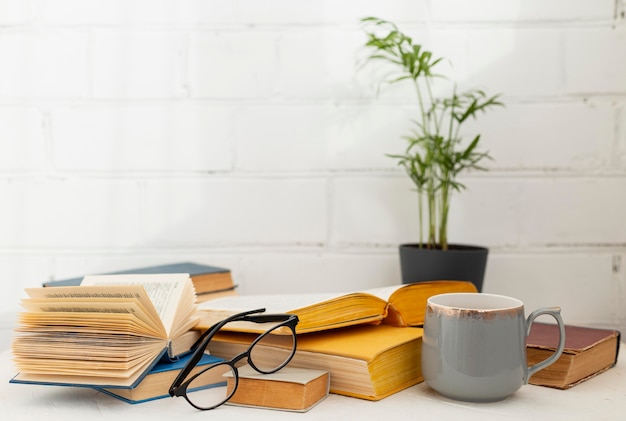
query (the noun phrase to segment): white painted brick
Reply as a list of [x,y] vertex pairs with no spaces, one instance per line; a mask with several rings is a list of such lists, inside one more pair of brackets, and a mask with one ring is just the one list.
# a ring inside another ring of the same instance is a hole
[[456,22],[493,22],[510,21],[514,22],[527,21],[575,21],[598,20],[609,20],[613,18],[615,5],[613,0],[554,0],[547,2],[540,0],[511,0],[507,1],[493,0],[474,0],[470,2],[462,0],[438,0],[429,2],[433,21]]
[[350,292],[400,283],[400,271],[397,253],[395,250],[385,254],[348,254],[328,253],[318,254],[306,253],[251,253],[242,260],[239,273],[240,285],[239,292],[243,294],[264,294],[299,293]]
[[93,34],[92,64],[93,82],[93,95],[99,98],[171,98],[185,95],[185,67],[187,38],[183,33],[164,31],[95,30]]
[[186,0],[53,0],[41,0],[39,8],[42,21],[49,24],[66,25],[132,25],[190,23],[194,21],[194,16],[193,2]]
[[0,207],[0,247],[41,248],[78,248],[83,250],[95,247],[125,247],[141,245],[139,225],[139,191],[137,183],[111,180],[86,181],[22,179],[13,181],[0,181],[0,197],[9,205]]
[[405,147],[400,137],[408,133],[411,114],[409,109],[390,106],[333,106],[303,105],[301,106],[271,106],[245,107],[239,111],[237,129],[237,168],[244,170],[281,171],[286,170],[298,171],[328,169],[391,168],[395,167],[395,163],[384,154],[396,152]]
[[271,95],[276,79],[277,66],[276,62],[277,48],[277,34],[269,32],[252,30],[243,32],[197,32],[192,35],[190,53],[190,80],[192,97],[229,98],[263,98]]
[[[46,281],[50,266],[49,259],[29,253],[19,253],[21,254],[0,255],[0,286],[4,292],[0,296],[0,314],[4,316],[22,310],[19,299],[27,297],[23,288],[41,286],[42,282]],[[1,317],[0,323],[8,320],[4,317]]]
[[626,28],[622,25],[617,27],[574,29],[565,31],[563,50],[565,65],[565,87],[567,93],[602,94],[626,94],[626,88],[626,37]]
[[603,102],[546,103],[507,104],[504,98],[505,107],[495,109],[479,115],[477,119],[468,121],[464,129],[466,139],[472,139],[477,134],[481,134],[481,141],[484,150],[488,150],[494,159],[486,165],[493,168],[547,170],[583,170],[598,169],[610,167],[613,160],[615,136],[615,105]]
[[0,170],[38,170],[46,165],[44,130],[44,124],[43,115],[34,108],[24,107],[0,107]]
[[10,25],[23,24],[31,21],[35,18],[34,0],[0,0],[0,25]]
[[87,93],[87,38],[83,32],[46,31],[41,33],[12,32],[0,33],[0,55],[3,59],[3,63],[0,67],[0,95],[3,99],[12,98],[47,98],[70,97],[85,97]]
[[[566,178],[521,180],[501,178],[497,179],[460,179],[468,188],[452,197],[449,221],[449,242],[479,244],[487,246],[552,245],[620,245],[626,237],[626,227],[621,223],[626,209],[626,198],[624,181],[617,177],[593,179]],[[362,178],[339,179],[334,183],[333,198],[333,239],[340,244],[389,244],[418,241],[418,225],[417,196],[412,191],[408,180],[389,178]]]
[[418,229],[417,196],[411,190],[412,186],[407,177],[345,177],[334,180],[332,195],[332,243],[339,246],[352,245],[393,245],[397,243],[418,240]]
[[555,177],[520,180],[503,178],[467,180],[468,189],[452,199],[450,221],[450,241],[459,238],[459,242],[471,241],[486,245],[519,246],[566,246],[622,244],[626,235],[626,228],[622,222],[626,207],[626,185],[621,178],[567,178]]
[[[420,241],[419,224],[418,197],[408,177],[357,177],[337,179],[333,185],[332,234],[334,243],[340,245],[353,244],[375,246],[394,246],[400,243]],[[517,244],[520,237],[520,207],[519,200],[521,188],[513,183],[480,180],[483,182],[466,183],[469,189],[453,195],[450,209],[449,228],[449,241],[453,243],[467,243],[488,246]],[[424,224],[427,217],[424,212]]]
[[309,246],[319,247],[325,242],[327,227],[327,189],[325,179],[265,179],[247,179],[212,181],[175,181],[151,182],[146,184],[143,224],[153,247],[171,246],[175,247],[196,246],[225,246],[258,244],[266,246],[278,245]]
[[339,2],[331,0],[321,0],[312,2],[307,0],[265,0],[261,2],[254,0],[241,0],[237,2],[226,0],[217,1],[195,0],[192,5],[198,23],[207,24],[248,24],[271,25],[275,24],[288,25],[298,25],[338,23],[357,24],[361,18],[369,16],[377,16],[396,21],[416,20],[423,21],[427,18],[427,0],[390,0],[383,2],[375,0],[343,0]]
[[215,25],[264,25],[287,24],[346,23],[356,24],[361,17],[374,15],[396,20],[417,19],[424,20],[427,15],[426,0],[415,1],[407,0],[391,0],[383,3],[373,0],[346,0],[339,2],[328,0],[312,2],[304,0],[268,0],[261,2],[253,0],[243,0],[236,2],[228,0],[48,0],[42,0],[40,7],[42,19],[46,23],[67,25],[80,24],[103,25],[188,24]]
[[479,88],[493,94],[502,93],[507,96],[537,96],[556,95],[562,92],[563,84],[560,56],[561,46],[559,30],[549,28],[497,29],[491,28],[468,32],[468,57],[467,74],[459,84],[462,89]]
[[626,169],[626,104],[622,103],[619,108],[617,113],[619,122],[617,128],[617,144],[615,160],[615,165],[622,169],[622,170]]
[[615,322],[623,316],[619,304],[615,297],[619,292],[617,286],[612,283],[612,253],[572,252],[544,252],[529,254],[512,254],[492,252],[489,257],[485,279],[484,292],[502,294],[518,298],[524,302],[527,314],[540,307],[561,306],[564,322],[572,324],[582,324]]
[[56,168],[64,170],[95,170],[118,171],[138,170],[161,171],[205,171],[228,170],[232,167],[234,124],[232,108],[200,105],[172,104],[168,105],[156,104],[152,105],[94,106],[90,107],[79,106],[54,109],[52,113],[53,159]]
[[523,206],[520,210],[520,216],[523,216],[522,236],[521,243],[526,244],[589,244],[602,245],[606,244],[623,245],[626,238],[626,226],[623,222],[626,211],[626,183],[622,177],[607,177],[586,179],[544,179],[528,182],[523,193]]
[[510,247],[519,244],[522,235],[521,228],[524,219],[523,214],[525,210],[523,200],[524,183],[518,180],[496,179],[486,179],[474,180],[465,175],[459,179],[467,188],[460,192],[454,192],[451,199],[448,229],[448,242],[482,245],[487,247],[502,246]]
[[361,32],[342,30],[330,30],[314,28],[310,30],[294,31],[282,34],[279,43],[279,72],[277,92],[287,98],[294,97],[319,98],[348,98],[358,96],[358,87],[356,82],[357,72],[357,52],[363,45],[366,39]]

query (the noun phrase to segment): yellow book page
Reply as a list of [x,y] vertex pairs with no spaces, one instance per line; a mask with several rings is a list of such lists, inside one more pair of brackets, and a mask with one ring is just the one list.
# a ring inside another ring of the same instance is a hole
[[[49,326],[55,323],[64,326],[70,325],[81,326],[83,332],[85,326],[91,326],[95,328],[123,328],[126,321],[136,321],[136,326],[141,326],[141,330],[135,332],[164,338],[166,333],[159,322],[150,317],[149,311],[136,299],[98,298],[66,298],[61,301],[53,301],[45,299],[24,299],[21,304],[29,313],[23,313],[21,320],[25,323],[21,325],[34,327],[38,321],[40,325]],[[64,332],[72,328],[64,328]],[[41,313],[46,313],[43,318]]]
[[119,314],[94,314],[74,313],[52,314],[28,313],[19,313],[19,326],[15,328],[16,332],[32,333],[36,332],[40,334],[45,333],[54,333],[61,334],[69,332],[80,332],[86,334],[97,334],[102,335],[106,333],[130,334],[142,336],[163,338],[162,332],[156,331],[152,331],[150,326],[145,324],[135,316],[128,314],[123,315]]
[[[178,328],[175,323],[181,319],[176,316],[182,311],[189,311],[194,308],[193,303],[185,302],[184,306],[179,305],[184,298],[188,298],[190,292],[186,283],[192,284],[188,274],[120,274],[116,275],[95,275],[85,276],[81,284],[81,289],[85,286],[105,286],[119,288],[126,286],[142,286],[146,294],[141,298],[147,308],[146,297],[167,333],[167,338],[171,335],[173,330]],[[194,302],[196,293],[192,293]]]
[[401,288],[391,291],[383,291],[386,293],[390,292],[387,298],[389,303],[388,312],[386,317],[384,323],[396,326],[422,326],[424,321],[426,307],[428,298],[443,293],[457,293],[461,292],[476,293],[477,289],[473,283],[464,281],[441,281],[419,282],[405,285]]
[[[209,301],[199,305],[200,322],[198,328],[205,329],[233,314],[258,308],[266,308],[268,313],[288,313],[298,315],[300,321],[297,327],[297,333],[306,333],[353,325],[383,321],[394,326],[420,326],[423,322],[426,301],[429,296],[447,292],[477,292],[473,283],[462,281],[431,281],[411,284],[393,285],[369,289],[360,292],[334,293],[243,295],[231,296]],[[233,323],[226,326],[225,329],[245,332],[259,332],[265,329],[250,323]]]
[[22,382],[28,382],[52,384],[62,384],[85,385],[89,386],[98,385],[102,385],[114,387],[125,387],[134,384],[144,373],[154,361],[159,354],[149,354],[146,358],[138,362],[136,366],[127,370],[93,370],[89,369],[85,370],[78,369],[66,374],[64,374],[53,371],[35,374],[34,373],[20,372],[13,379]]
[[[330,293],[288,294],[246,295],[229,296],[199,304],[200,328],[207,328],[233,314],[259,308],[265,308],[267,313],[283,313],[296,314],[299,318],[297,329],[298,333],[321,330],[360,323],[381,321],[385,317],[387,304],[385,300],[368,293],[350,293],[344,294]],[[267,327],[248,322],[235,322],[224,326],[226,330],[256,332],[266,331]]]
[[[162,332],[160,336],[167,337],[167,333],[161,320],[143,286],[139,285],[99,286],[81,286],[76,287],[34,288],[27,288],[26,291],[33,303],[45,301],[47,306],[54,306],[54,302],[61,303],[71,300],[81,301],[92,306],[98,301],[104,303],[99,313],[104,314],[127,313],[131,314],[132,300],[140,303],[135,309],[138,318],[153,326],[153,330]],[[62,313],[87,313],[84,306],[78,305],[74,308],[68,308]],[[44,306],[40,307],[41,312],[53,314],[54,310],[46,311]],[[24,303],[29,303],[28,299],[24,299]],[[141,311],[146,312],[142,316]]]

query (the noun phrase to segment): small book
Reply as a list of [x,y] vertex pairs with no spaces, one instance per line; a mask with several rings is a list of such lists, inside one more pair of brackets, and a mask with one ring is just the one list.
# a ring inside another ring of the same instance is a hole
[[[551,387],[561,389],[568,389],[597,375],[616,365],[620,343],[620,332],[616,330],[565,325],[565,347],[563,353],[555,363],[535,373],[529,380],[529,384]],[[541,323],[533,323],[530,333],[527,338],[527,360],[529,365],[535,364],[549,357],[557,349],[559,334],[557,325]]]
[[26,312],[20,313],[12,346],[13,360],[19,372],[10,382],[73,386],[133,388],[163,356],[173,359],[186,352],[199,336],[199,332],[192,329],[197,323],[194,287],[188,274],[135,275],[109,275],[86,277],[81,286],[48,288],[26,288],[28,298],[21,300]]
[[[230,315],[253,308],[266,308],[269,313],[284,313],[295,314],[300,318],[296,329],[296,333],[307,333],[366,323],[382,323],[398,326],[423,326],[427,298],[442,293],[465,292],[477,292],[476,287],[471,282],[461,281],[446,281],[442,280],[390,286],[349,293],[333,294],[281,294],[259,295],[240,295],[220,298],[200,304],[199,309],[200,322],[199,327],[206,328]],[[235,331],[261,333],[260,326],[250,322],[235,322],[227,325],[224,329]]]
[[[169,388],[177,376],[191,357],[190,353],[173,362],[162,358],[134,389],[109,388],[96,388],[104,393],[129,403],[135,404],[162,398],[169,397]],[[208,365],[224,361],[222,359],[205,353],[190,374],[191,377]],[[196,386],[201,387],[202,385],[196,383]],[[208,384],[203,386],[210,386]]]
[[[233,281],[231,271],[226,268],[195,263],[193,262],[182,262],[178,263],[152,266],[107,273],[108,275],[115,274],[155,274],[178,273],[188,273],[194,285],[198,302],[202,302],[207,300],[229,295],[235,294],[236,286]],[[73,278],[44,282],[42,286],[47,287],[70,286],[79,286],[84,278]]]
[[[297,338],[297,351],[287,367],[297,367],[328,371],[330,376],[330,393],[338,394],[370,400],[379,400],[423,381],[421,369],[421,349],[423,328],[397,327],[385,324],[377,325],[366,324],[300,335]],[[209,344],[211,354],[228,360],[245,351],[259,335],[239,332],[220,331]],[[268,336],[262,343],[254,346],[254,360],[258,362],[277,363],[284,360],[289,352],[279,340],[271,343],[273,334]]]
[[[237,389],[227,403],[232,405],[300,412],[306,412],[328,396],[330,380],[328,371],[293,367],[287,366],[275,373],[269,374],[261,374],[248,365],[238,368],[239,380]],[[234,387],[235,380],[231,371],[227,373],[227,394],[231,393]]]

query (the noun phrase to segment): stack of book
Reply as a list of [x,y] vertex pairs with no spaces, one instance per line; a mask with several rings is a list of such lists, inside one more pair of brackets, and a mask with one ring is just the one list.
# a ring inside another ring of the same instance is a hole
[[[329,294],[267,295],[226,297],[199,305],[200,326],[208,326],[218,320],[247,308],[264,307],[271,313],[275,312],[296,314],[300,321],[296,329],[298,335],[297,352],[288,366],[322,370],[330,372],[330,392],[370,400],[379,400],[422,381],[421,366],[421,353],[422,327],[427,298],[440,293],[453,292],[478,292],[472,283],[457,281],[433,281],[371,289],[366,291],[341,294]],[[230,324],[213,338],[209,346],[210,354],[226,359],[245,351],[260,332],[257,325],[243,322]],[[264,340],[264,345],[255,346],[254,358],[271,360],[284,358],[288,350]]]
[[[48,283],[45,287],[26,289],[28,296],[22,303],[26,311],[20,314],[12,349],[19,372],[10,382],[17,383],[91,387],[128,402],[135,403],[166,397],[169,386],[186,362],[188,348],[207,327],[231,314],[256,308],[266,308],[267,313],[290,313],[298,316],[296,353],[288,366],[273,376],[262,375],[242,368],[238,390],[229,403],[256,407],[306,412],[331,393],[376,401],[422,382],[421,364],[422,328],[427,299],[435,294],[457,292],[478,292],[472,283],[459,281],[436,281],[392,286],[342,294],[230,295],[197,303],[195,290],[209,291],[217,285],[233,292],[232,279],[224,283],[209,281],[208,269],[195,267],[194,273],[124,274],[89,276],[80,282]],[[530,380],[532,384],[567,389],[608,369],[617,361],[620,335],[618,331],[566,326],[566,350],[556,363],[535,374]],[[226,325],[211,341],[206,355],[195,370],[219,361],[228,360],[245,351],[265,328],[253,323],[237,322]],[[544,359],[556,348],[556,326],[535,323],[526,343],[529,365]],[[283,360],[288,352],[271,336],[255,348],[254,361]],[[193,263],[159,268],[169,270],[194,269]],[[290,399],[273,399],[287,394]]]
[[25,311],[20,313],[12,346],[13,358],[19,372],[10,382],[14,383],[32,383],[39,384],[134,389],[162,357],[172,361],[186,353],[199,336],[199,331],[192,329],[197,323],[194,287],[188,274],[110,275],[86,277],[80,286],[29,288],[25,290],[29,296],[21,301]]
[[[13,352],[19,372],[10,382],[92,387],[126,401],[135,403],[167,396],[167,388],[184,363],[185,353],[203,329],[217,317],[255,307],[266,307],[268,313],[293,313],[299,316],[297,353],[288,367],[326,373],[330,392],[372,400],[378,400],[421,381],[420,358],[422,329],[418,327],[423,321],[425,302],[429,296],[442,292],[477,291],[470,282],[443,281],[388,287],[327,297],[314,294],[303,297],[232,295],[196,304],[193,277],[186,274],[143,274],[104,275],[87,277],[76,286],[62,286],[58,283],[27,290],[29,297],[22,302],[27,311],[21,315],[17,336],[13,343]],[[204,364],[231,358],[245,349],[259,334],[258,325],[249,326],[232,323],[233,330],[218,333],[209,346],[211,357],[205,357]],[[289,403],[294,408],[276,408],[272,409],[307,410],[324,397],[324,388],[310,386],[325,382],[314,376],[302,383],[304,390],[317,390],[317,397]],[[259,346],[254,358],[273,358],[286,351],[276,344]],[[262,376],[240,384],[239,396],[257,396],[246,392],[246,388],[276,379]],[[292,306],[309,300],[310,304],[287,308],[277,308],[283,299]],[[292,388],[302,380],[302,373],[289,381]],[[264,407],[249,400],[241,404]],[[261,389],[272,390],[266,383]],[[270,383],[273,388],[283,383]]]

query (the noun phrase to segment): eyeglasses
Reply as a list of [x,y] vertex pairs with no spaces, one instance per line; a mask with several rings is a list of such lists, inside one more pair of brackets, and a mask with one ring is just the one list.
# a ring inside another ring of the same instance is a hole
[[[230,399],[236,391],[239,380],[238,370],[236,364],[245,358],[250,366],[258,372],[264,374],[270,374],[279,370],[289,363],[295,354],[297,343],[295,329],[299,320],[297,316],[288,314],[257,314],[265,312],[265,309],[257,309],[233,315],[210,327],[190,348],[194,351],[190,359],[171,385],[169,391],[170,396],[182,396],[194,407],[200,410],[208,410],[216,408]],[[252,342],[246,351],[237,355],[230,360],[211,365],[188,378],[202,357],[210,341],[219,330],[227,324],[235,321],[247,321],[257,323],[272,323],[271,327]],[[270,342],[274,346],[278,345],[283,349],[287,350],[287,354],[279,353],[283,356],[279,359],[258,357],[256,350],[263,347],[256,347]],[[228,391],[226,378],[230,374],[234,380],[234,387]],[[283,327],[289,328],[287,335],[276,332]]]

